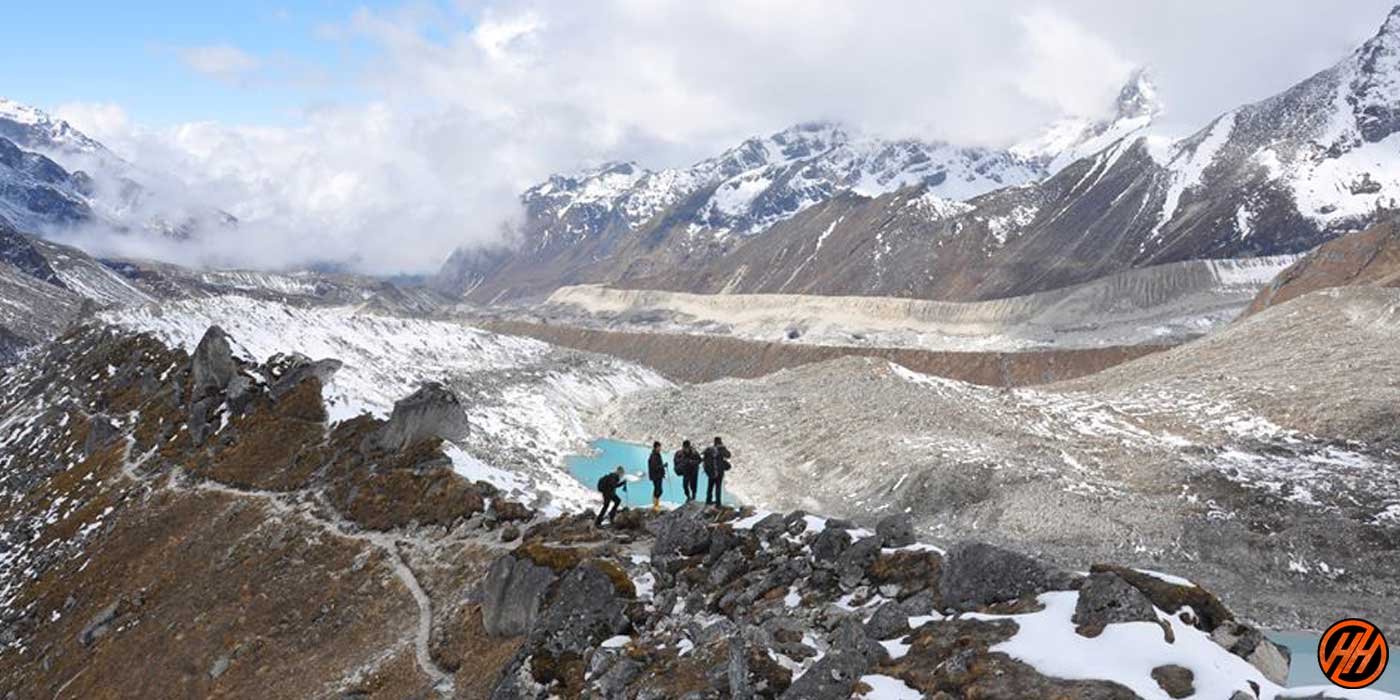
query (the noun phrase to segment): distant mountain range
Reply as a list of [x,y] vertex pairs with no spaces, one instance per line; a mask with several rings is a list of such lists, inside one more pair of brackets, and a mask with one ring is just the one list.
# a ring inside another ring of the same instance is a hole
[[527,216],[512,250],[458,250],[433,281],[440,290],[479,302],[538,295],[562,285],[586,282],[697,292],[773,292],[899,296],[946,300],[979,300],[1035,292],[1087,281],[1122,270],[1184,260],[1300,253],[1338,235],[1366,227],[1394,205],[1400,186],[1400,156],[1393,134],[1400,129],[1400,14],[1393,10],[1377,34],[1336,65],[1271,98],[1231,110],[1184,139],[1168,139],[1150,127],[1160,108],[1148,77],[1135,73],[1107,119],[1069,119],[1051,126],[1041,138],[1001,151],[910,141],[885,141],[852,136],[834,124],[802,125],[739,146],[685,170],[646,171],[633,164],[613,164],[577,175],[553,177],[522,195]]
[[0,216],[21,230],[37,233],[59,232],[81,225],[100,225],[105,232],[122,235],[155,235],[184,239],[201,230],[236,226],[237,218],[206,203],[191,201],[169,183],[152,184],[151,177],[69,124],[38,109],[0,97]]

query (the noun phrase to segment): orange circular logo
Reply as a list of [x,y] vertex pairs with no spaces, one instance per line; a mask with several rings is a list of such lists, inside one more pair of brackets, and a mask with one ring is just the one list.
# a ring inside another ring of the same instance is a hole
[[1383,634],[1376,626],[1366,620],[1351,618],[1334,623],[1322,635],[1318,645],[1318,661],[1323,674],[1335,685],[1349,689],[1366,688],[1380,678],[1388,663],[1388,647]]

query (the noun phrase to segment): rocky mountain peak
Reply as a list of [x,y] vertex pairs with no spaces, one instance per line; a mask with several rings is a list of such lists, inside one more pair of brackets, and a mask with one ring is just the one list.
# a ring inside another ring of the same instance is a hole
[[32,149],[87,153],[101,152],[106,150],[102,145],[77,129],[65,120],[56,118],[41,109],[5,98],[0,96],[0,135],[10,139],[22,147]]
[[1145,68],[1137,68],[1132,72],[1120,91],[1115,103],[1115,118],[1119,120],[1145,118],[1150,120],[1162,113],[1163,107],[1149,69]]

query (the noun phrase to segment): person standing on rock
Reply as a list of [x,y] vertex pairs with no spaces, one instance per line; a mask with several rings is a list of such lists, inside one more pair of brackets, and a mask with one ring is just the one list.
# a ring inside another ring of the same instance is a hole
[[621,502],[621,498],[615,493],[619,487],[626,491],[626,483],[624,466],[618,465],[614,472],[602,476],[597,483],[597,488],[603,498],[603,502],[595,520],[595,526],[601,527],[605,518],[611,523]]
[[706,448],[702,456],[703,465],[707,478],[707,496],[706,505],[722,506],[722,486],[724,475],[732,466],[729,461],[731,454],[720,437],[716,436],[712,445]]
[[661,445],[660,441],[654,441],[648,460],[648,475],[653,485],[653,501],[652,512],[660,512],[660,505],[663,492],[663,482],[666,477],[666,467],[661,452]]
[[694,501],[698,495],[698,474],[702,460],[701,456],[694,448],[689,439],[683,441],[682,447],[673,456],[673,464],[676,471],[682,480],[683,491],[686,502]]

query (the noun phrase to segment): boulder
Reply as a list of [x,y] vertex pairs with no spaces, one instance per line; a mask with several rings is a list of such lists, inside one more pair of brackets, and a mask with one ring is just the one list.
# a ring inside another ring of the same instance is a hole
[[624,632],[629,628],[624,601],[619,597],[613,581],[599,569],[591,566],[581,566],[571,570],[563,576],[549,605],[537,618],[529,636],[529,648],[535,653],[557,658],[566,654],[582,656],[606,639]]
[[1175,665],[1165,665],[1154,668],[1151,673],[1152,677],[1164,691],[1172,698],[1185,698],[1194,694],[1194,674],[1190,669]]
[[908,513],[898,513],[881,518],[878,522],[876,528],[876,535],[881,541],[883,547],[897,548],[914,544],[915,538],[912,520]]
[[651,528],[655,536],[651,552],[654,559],[676,555],[685,556],[692,556],[704,553],[709,546],[710,536],[708,523],[703,504],[693,501],[652,520]]
[[780,697],[784,700],[825,700],[849,698],[860,678],[882,660],[883,648],[878,643],[868,639],[858,622],[852,619],[838,627],[828,652],[792,683]]
[[1013,600],[1053,590],[1068,590],[1074,588],[1076,581],[1073,575],[1032,557],[985,543],[963,542],[951,549],[943,561],[941,588],[943,607],[969,611],[994,603]]
[[238,365],[233,356],[228,336],[219,326],[213,325],[208,328],[198,344],[191,359],[191,399],[195,400],[221,392],[239,372]]
[[1211,639],[1224,648],[1247,661],[1261,672],[1268,680],[1281,685],[1286,684],[1291,662],[1291,654],[1287,649],[1271,641],[1259,630],[1251,626],[1233,621],[1226,621],[1211,632]]
[[482,584],[481,601],[483,626],[488,634],[501,637],[518,636],[526,633],[532,628],[549,588],[557,579],[555,572],[549,568],[537,565],[528,559],[521,559],[511,555],[504,555],[494,562]]
[[506,522],[527,521],[534,517],[534,512],[529,508],[517,502],[497,498],[492,500],[489,511],[492,517],[498,522]]
[[762,540],[767,541],[786,531],[787,525],[782,515],[775,513],[771,513],[761,519],[752,526],[753,533]]
[[828,527],[818,534],[814,539],[811,546],[813,558],[819,563],[833,563],[852,545],[852,538],[847,530]]
[[1072,620],[1080,634],[1093,638],[1101,633],[1106,625],[1125,622],[1157,622],[1157,615],[1152,604],[1143,593],[1114,573],[1104,572],[1090,575],[1081,589]]
[[93,414],[89,420],[89,430],[84,442],[83,451],[84,457],[89,457],[115,440],[121,433],[108,417],[102,414]]
[[900,602],[891,601],[883,604],[877,609],[865,626],[866,634],[871,638],[877,640],[887,640],[899,638],[911,632],[908,622],[910,615],[906,607]]
[[324,386],[344,364],[338,360],[332,359],[312,360],[308,357],[299,353],[292,353],[288,355],[276,355],[268,361],[265,373],[270,386],[270,395],[275,400],[279,399],[305,380],[313,378],[319,381]]
[[396,402],[388,422],[384,425],[379,434],[379,446],[389,450],[399,450],[425,439],[436,438],[453,441],[465,438],[469,429],[468,420],[460,401],[454,392],[437,382],[427,382],[412,394]]
[[1176,613],[1184,607],[1190,607],[1194,613],[1196,627],[1209,633],[1222,623],[1233,618],[1231,614],[1214,594],[1199,586],[1174,583],[1150,574],[1126,567],[1098,564],[1091,567],[1091,573],[1112,572],[1139,590],[1157,607],[1169,613]]
[[868,537],[853,544],[843,552],[837,561],[836,568],[840,584],[847,589],[855,588],[865,578],[868,569],[880,554],[880,543],[878,537]]

